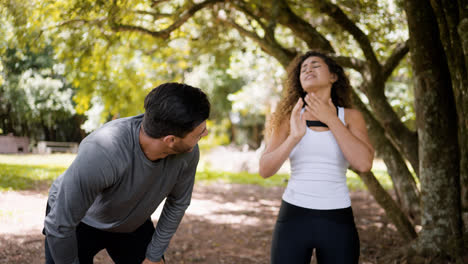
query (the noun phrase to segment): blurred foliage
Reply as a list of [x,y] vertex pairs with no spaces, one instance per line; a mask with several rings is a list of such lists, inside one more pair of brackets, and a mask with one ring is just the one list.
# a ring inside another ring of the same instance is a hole
[[[390,0],[336,0],[331,2],[339,6],[350,20],[364,32],[368,38],[378,58],[381,60],[389,56],[393,46],[397,43],[408,39],[408,33],[406,17],[403,8],[394,1]],[[289,0],[289,2],[294,12],[314,26],[332,42],[334,48],[338,54],[360,58],[364,57],[362,51],[358,46],[354,38],[346,31],[341,27],[335,23],[333,19],[325,15],[315,7],[318,5],[312,1]]]
[[211,104],[211,108],[210,119],[219,122],[226,118],[230,118],[228,114],[232,107],[232,103],[228,99],[228,95],[237,91],[240,90],[245,83],[242,76],[234,77],[228,72],[222,69],[219,69],[216,64],[216,58],[211,55],[204,55],[199,58],[201,64],[194,67],[185,77],[185,82],[202,89],[208,94]]
[[201,139],[198,144],[202,151],[207,151],[214,147],[223,145],[227,145],[231,143],[231,139],[229,136],[230,134],[231,124],[228,118],[223,119],[223,120],[216,122],[209,120],[207,122],[207,127],[209,132],[207,136]]
[[414,87],[412,79],[413,77],[412,69],[409,64],[409,61],[403,60],[401,64],[397,67],[390,78],[386,83],[385,94],[392,107],[395,112],[400,118],[403,123],[408,127],[414,131],[416,130],[416,116],[414,106]]
[[0,86],[0,111],[2,132],[6,134],[11,133],[18,136],[27,136],[34,140],[48,140],[77,141],[81,139],[79,127],[81,121],[80,117],[75,115],[74,105],[71,99],[75,89],[64,79],[63,65],[55,63],[52,57],[52,48],[49,46],[35,53],[28,47],[24,50],[16,48],[6,48],[4,52],[0,57],[3,65],[1,75],[4,80]]
[[[346,175],[347,179],[347,185],[350,191],[367,190],[367,189],[366,185],[365,185],[357,174],[350,170],[348,170]],[[372,171],[374,174],[376,178],[385,190],[392,190],[393,188],[393,183],[391,178],[388,174],[386,170],[372,169]]]

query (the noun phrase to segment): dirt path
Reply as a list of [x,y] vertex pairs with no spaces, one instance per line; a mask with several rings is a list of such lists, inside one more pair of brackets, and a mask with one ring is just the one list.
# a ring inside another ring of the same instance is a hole
[[[192,203],[183,220],[166,253],[167,263],[202,263],[209,264],[232,263],[240,264],[259,263],[269,263],[270,246],[272,230],[279,207],[283,189],[279,187],[267,188],[258,186],[217,183],[211,184],[196,184],[193,195]],[[45,192],[12,192],[0,193],[0,264],[40,263],[44,262],[42,227],[46,196]],[[387,252],[401,243],[400,239],[393,225],[389,223],[383,212],[367,192],[359,191],[351,194],[356,222],[361,240],[361,263],[379,263],[379,259]],[[106,253],[102,251],[95,259],[95,263],[112,263]],[[159,209],[153,216],[153,220],[157,220]]]

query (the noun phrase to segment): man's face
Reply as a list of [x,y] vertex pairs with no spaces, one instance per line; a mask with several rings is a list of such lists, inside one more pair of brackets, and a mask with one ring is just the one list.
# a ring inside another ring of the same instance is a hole
[[175,143],[171,149],[177,154],[191,152],[200,139],[208,134],[208,131],[206,125],[206,121],[204,121],[184,137],[182,138],[178,138],[179,140]]

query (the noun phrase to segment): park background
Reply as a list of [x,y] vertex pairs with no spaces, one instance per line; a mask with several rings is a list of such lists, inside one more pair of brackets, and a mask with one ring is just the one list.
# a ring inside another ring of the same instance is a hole
[[[107,121],[142,113],[144,96],[153,88],[164,82],[182,82],[199,87],[210,96],[212,111],[208,125],[211,134],[199,142],[202,154],[192,204],[166,255],[172,263],[268,263],[269,243],[283,188],[287,182],[287,165],[276,175],[266,181],[257,174],[258,158],[264,147],[264,124],[280,99],[288,64],[296,55],[312,49],[324,51],[344,66],[353,86],[353,104],[364,114],[371,140],[376,150],[376,159],[372,172],[356,174],[349,169],[348,178],[356,220],[361,238],[361,263],[467,263],[468,191],[468,2],[464,0],[405,1],[401,0],[307,0],[188,0],[38,1],[0,0],[0,132],[3,137],[22,137],[29,141],[27,148],[17,148],[23,152],[35,152],[40,141],[79,142],[89,133]],[[66,169],[75,156],[70,154],[0,154],[0,263],[42,263],[42,237],[40,233],[46,194],[51,181]],[[104,253],[98,259],[99,264],[108,262]]]

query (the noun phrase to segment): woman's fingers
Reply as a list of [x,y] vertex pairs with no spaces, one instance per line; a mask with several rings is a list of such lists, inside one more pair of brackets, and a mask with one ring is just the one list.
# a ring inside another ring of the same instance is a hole
[[307,103],[306,108],[309,112],[314,113],[316,113],[320,107],[321,105],[320,106],[321,101],[315,96],[306,95],[306,101]]
[[297,102],[292,111],[291,115],[291,119],[294,120],[298,119],[299,115],[300,115],[300,111],[302,107],[303,104],[302,99],[303,98],[299,98],[298,102]]
[[306,111],[314,115],[315,116],[317,112],[317,111],[316,107],[311,107],[307,105],[305,108],[306,108]]
[[314,106],[318,106],[322,103],[321,102],[317,96],[314,95],[316,94],[311,93],[306,96],[306,101],[309,105]]
[[291,120],[291,126],[295,126],[295,125],[300,118],[300,111],[302,107],[303,103],[301,98],[299,98],[299,99],[295,105],[291,113],[290,122]]
[[300,138],[304,135],[306,126],[305,125],[304,115],[301,115],[301,110],[304,103],[303,104],[302,98],[299,98],[291,113],[290,122],[290,130],[291,136],[292,134],[294,138]]
[[299,112],[303,104],[302,99],[303,98],[299,98],[297,102],[292,111],[294,113],[295,113]]

